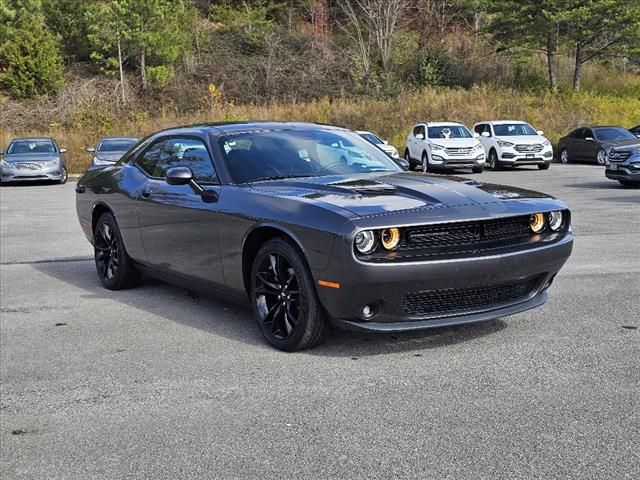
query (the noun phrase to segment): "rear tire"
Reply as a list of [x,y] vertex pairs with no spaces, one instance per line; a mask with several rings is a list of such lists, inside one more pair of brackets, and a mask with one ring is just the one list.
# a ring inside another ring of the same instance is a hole
[[618,180],[621,185],[627,188],[640,188],[640,183],[627,180]]
[[546,163],[544,164],[539,164],[538,167],[541,170],[548,170],[550,166],[550,164]]
[[256,320],[264,337],[273,347],[285,351],[293,351],[311,348],[319,344],[325,337],[330,327],[318,298],[313,278],[302,254],[296,245],[286,238],[274,238],[264,243],[259,250],[253,263],[251,275],[251,299]]
[[496,171],[501,170],[502,166],[498,158],[497,153],[494,149],[491,149],[489,153],[489,163],[491,170]]
[[96,224],[94,231],[94,257],[97,271],[102,285],[109,290],[119,290],[134,287],[140,282],[141,276],[134,266],[132,261],[126,252],[123,240],[115,218],[112,213],[106,212],[101,215]]

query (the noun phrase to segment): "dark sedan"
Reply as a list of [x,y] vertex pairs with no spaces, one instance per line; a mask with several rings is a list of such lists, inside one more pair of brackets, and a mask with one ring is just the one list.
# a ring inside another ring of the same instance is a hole
[[342,328],[365,331],[404,331],[487,320],[517,313],[544,304],[550,284],[569,256],[573,242],[569,212],[564,204],[550,196],[517,188],[481,183],[461,178],[404,172],[383,152],[353,132],[340,128],[301,123],[260,122],[193,126],[162,131],[142,141],[113,166],[87,171],[77,184],[77,210],[81,228],[94,247],[97,272],[104,287],[114,290],[134,286],[143,273],[195,290],[214,291],[234,298],[250,298],[260,330],[269,343],[282,350],[306,349],[320,343],[331,324]]
[[598,126],[594,127],[584,127],[578,128],[559,140],[558,150],[561,163],[567,163],[571,161],[579,161],[595,163],[599,165],[606,165],[608,152],[612,147],[633,145],[638,144],[640,140],[628,130],[621,127],[613,126]]
[[90,168],[102,167],[115,164],[131,147],[138,143],[139,139],[134,137],[103,137],[95,147],[87,147],[86,151],[92,154],[92,159],[90,164]]
[[53,181],[59,183],[66,183],[68,176],[65,160],[66,149],[60,148],[53,138],[45,137],[31,137],[29,138],[16,138],[11,141],[6,151],[0,151],[2,158],[0,162],[0,182],[5,183],[40,181]]

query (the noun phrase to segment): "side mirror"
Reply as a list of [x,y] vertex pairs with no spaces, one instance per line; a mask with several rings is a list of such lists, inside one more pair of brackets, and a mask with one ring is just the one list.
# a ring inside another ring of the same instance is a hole
[[95,148],[93,147],[86,147],[86,151],[90,153],[94,153],[95,152]]
[[586,142],[587,141],[589,141],[593,142],[594,140],[594,138],[592,137],[585,137]]
[[473,132],[473,134],[472,134],[474,138],[479,138],[480,136],[477,132]]
[[399,166],[404,170],[408,170],[410,169],[410,165],[408,161],[403,158],[399,157],[394,159]]
[[415,135],[415,138],[419,140],[423,140],[425,138],[423,134],[419,133],[420,134]]
[[193,173],[190,168],[186,167],[175,167],[168,169],[165,173],[165,181],[170,185],[185,185],[190,184],[193,180]]
[[544,132],[544,131],[541,130],[537,130],[537,134],[541,136],[543,136]]
[[481,136],[486,138],[490,137],[490,133],[485,131],[486,132],[482,132],[481,135]]
[[67,152],[67,149],[65,148],[60,148],[59,152],[63,154]]

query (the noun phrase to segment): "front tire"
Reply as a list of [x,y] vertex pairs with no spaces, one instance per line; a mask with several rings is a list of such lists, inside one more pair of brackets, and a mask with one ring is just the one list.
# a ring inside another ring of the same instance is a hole
[[498,158],[497,153],[493,148],[489,153],[489,163],[491,170],[495,171],[500,170],[502,166]]
[[596,163],[601,166],[602,166],[606,165],[607,159],[607,155],[604,149],[600,149],[597,154],[596,159]]
[[58,179],[58,184],[64,184],[67,182],[68,178],[68,172],[66,168],[66,166],[62,166],[61,173],[61,177],[59,181]]
[[484,170],[484,166],[480,166],[478,167],[474,167],[472,168],[472,172],[478,174],[483,172]]
[[546,163],[542,164],[538,164],[538,168],[541,170],[548,170],[550,166],[550,164]]
[[97,271],[102,285],[109,290],[119,290],[133,287],[139,283],[141,276],[134,266],[132,261],[126,252],[123,240],[115,218],[112,213],[106,212],[101,215],[96,224],[94,231],[94,257]]
[[569,163],[570,160],[568,152],[566,148],[563,148],[560,152],[559,157],[560,161],[562,164],[566,164]]
[[635,182],[627,180],[618,180],[621,185],[627,188],[640,188],[640,182]]
[[426,150],[422,155],[422,170],[427,172],[432,171],[432,169],[429,164],[427,151],[426,153]]
[[312,276],[304,258],[296,245],[284,238],[275,238],[264,243],[258,252],[253,263],[251,277],[251,299],[257,323],[265,339],[275,348],[286,351],[293,351],[311,348],[319,344],[325,337],[329,329],[329,324],[319,301]]

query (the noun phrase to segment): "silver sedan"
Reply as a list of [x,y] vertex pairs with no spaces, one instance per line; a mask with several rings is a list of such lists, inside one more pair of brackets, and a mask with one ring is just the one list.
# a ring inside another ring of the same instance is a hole
[[0,178],[2,183],[37,181],[53,181],[59,183],[66,183],[68,176],[65,160],[66,150],[58,146],[52,138],[43,137],[33,138],[16,138],[11,141],[6,151],[0,151],[2,158],[0,162]]

